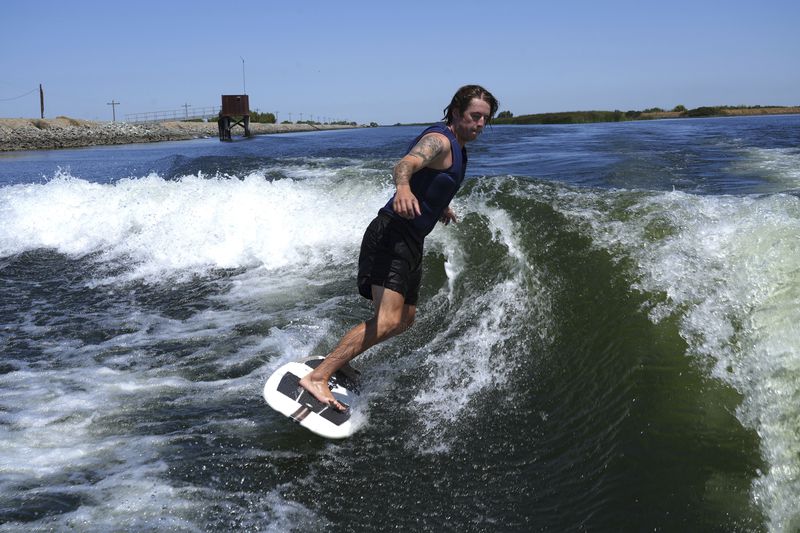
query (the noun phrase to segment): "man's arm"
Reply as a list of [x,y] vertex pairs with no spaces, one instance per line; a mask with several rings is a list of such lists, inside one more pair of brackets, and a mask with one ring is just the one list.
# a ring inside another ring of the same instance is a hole
[[411,191],[410,182],[412,175],[416,172],[426,167],[440,167],[443,161],[450,152],[450,141],[444,135],[437,133],[429,133],[421,138],[408,154],[401,159],[394,167],[393,175],[397,191],[393,205],[394,212],[407,219],[411,219],[421,214],[418,201]]

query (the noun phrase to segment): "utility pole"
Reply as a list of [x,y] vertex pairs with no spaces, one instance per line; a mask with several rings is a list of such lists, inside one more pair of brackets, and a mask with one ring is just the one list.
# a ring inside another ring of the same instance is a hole
[[120,102],[117,102],[113,99],[112,98],[112,102],[106,104],[112,106],[112,122],[115,122],[115,109],[116,105],[120,105]]
[[243,84],[243,94],[247,94],[246,90],[245,73],[245,61],[244,59],[241,55],[240,58],[242,62]]
[[39,84],[40,102],[40,104],[41,118],[44,119],[44,94],[42,84]]
[[186,103],[181,107],[184,107],[185,111],[185,118],[187,119],[189,118],[188,111],[188,107],[191,107],[191,105],[187,103]]

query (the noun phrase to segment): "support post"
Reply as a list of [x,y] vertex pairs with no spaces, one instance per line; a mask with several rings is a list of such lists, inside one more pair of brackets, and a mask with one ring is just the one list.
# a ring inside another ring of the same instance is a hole
[[106,104],[112,106],[112,122],[115,122],[115,109],[116,105],[120,105],[120,102],[117,102],[113,99],[112,98],[112,102]]

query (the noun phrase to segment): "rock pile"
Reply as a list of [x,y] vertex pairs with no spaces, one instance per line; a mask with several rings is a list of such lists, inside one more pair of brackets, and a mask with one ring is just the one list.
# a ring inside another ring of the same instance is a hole
[[[70,148],[88,146],[183,140],[218,136],[218,125],[214,122],[174,122],[139,124],[131,124],[120,122],[97,122],[74,119],[66,117],[59,117],[55,119],[0,119],[0,151]],[[250,125],[252,134],[277,133],[347,128],[353,126],[336,126],[297,124],[260,124],[254,123]],[[234,128],[234,135],[243,133],[242,128]]]

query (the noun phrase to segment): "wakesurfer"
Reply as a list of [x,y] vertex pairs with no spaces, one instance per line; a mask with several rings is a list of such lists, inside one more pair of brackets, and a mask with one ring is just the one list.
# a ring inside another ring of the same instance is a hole
[[354,358],[376,344],[407,330],[414,322],[422,274],[423,241],[439,221],[447,225],[458,220],[449,204],[464,180],[467,163],[466,144],[476,140],[498,110],[498,102],[490,92],[477,84],[460,87],[444,111],[444,120],[426,129],[412,141],[406,154],[394,165],[393,174],[396,192],[366,229],[360,250],[357,282],[360,295],[373,301],[375,312],[373,317],[348,331],[320,365],[298,383],[321,402],[341,411],[346,408],[333,396],[327,385],[330,377]]

